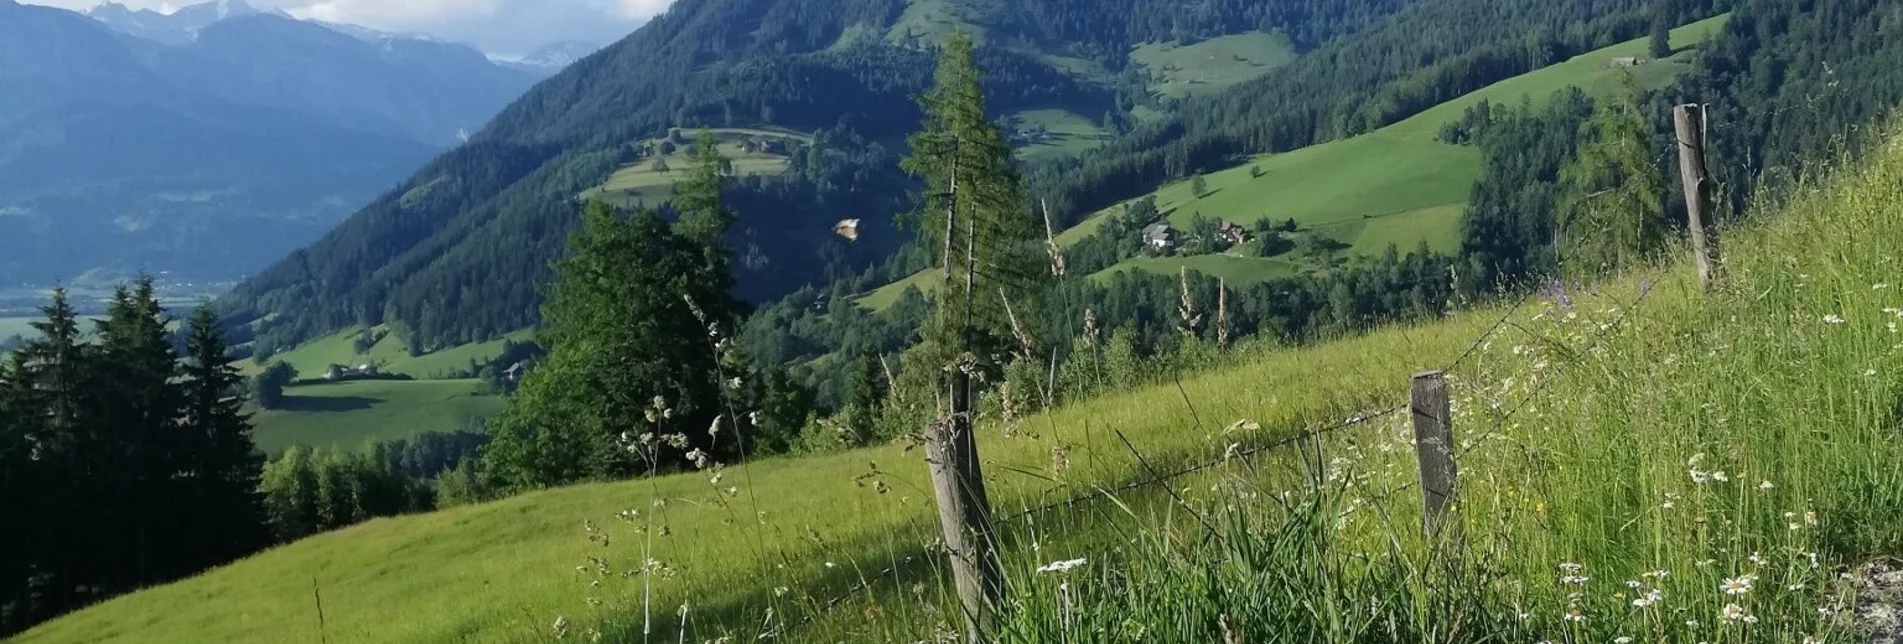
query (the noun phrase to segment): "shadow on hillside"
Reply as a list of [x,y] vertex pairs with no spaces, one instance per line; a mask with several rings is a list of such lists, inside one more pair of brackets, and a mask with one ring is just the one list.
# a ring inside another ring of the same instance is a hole
[[342,412],[367,410],[384,401],[379,399],[359,396],[321,397],[291,396],[286,395],[276,410],[286,412]]

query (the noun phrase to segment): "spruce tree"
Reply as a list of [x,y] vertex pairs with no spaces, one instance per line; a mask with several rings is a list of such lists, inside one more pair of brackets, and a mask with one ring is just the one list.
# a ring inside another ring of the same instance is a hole
[[200,539],[193,549],[198,555],[197,566],[212,565],[250,552],[266,543],[265,519],[259,490],[262,462],[252,439],[250,417],[242,410],[243,399],[237,391],[243,380],[213,310],[207,305],[197,308],[187,324],[182,385],[184,404],[180,420],[182,429],[197,448],[193,454],[189,515],[193,517]]
[[98,380],[92,372],[96,349],[82,342],[79,319],[63,288],[55,288],[50,304],[41,309],[46,319],[32,324],[39,336],[16,351],[9,376],[12,404],[23,411],[19,419],[44,474],[35,492],[47,505],[38,522],[17,524],[30,532],[32,573],[41,576],[42,595],[32,601],[39,613],[76,605],[92,597],[80,589],[97,583],[108,564],[106,558],[124,549],[124,544],[104,535],[103,510],[111,497],[110,481],[119,473],[103,455],[105,443],[91,397]]
[[127,585],[170,573],[173,565],[160,555],[180,545],[184,538],[183,525],[171,519],[182,507],[179,474],[191,469],[185,459],[200,447],[178,428],[177,418],[183,398],[176,380],[176,353],[166,330],[168,321],[149,277],[141,277],[131,289],[118,288],[105,320],[99,322],[100,379],[93,391],[96,409],[103,415],[103,429],[112,433],[107,448],[114,491],[108,506],[100,508],[130,548],[117,550],[129,554],[128,567],[114,569],[115,576],[131,575],[120,580]]
[[1672,13],[1669,0],[1660,0],[1653,6],[1650,17],[1650,29],[1649,52],[1651,57],[1655,60],[1667,58],[1673,54],[1673,49],[1671,43],[1671,31],[1675,17]]
[[1575,157],[1562,168],[1560,176],[1563,195],[1560,211],[1561,253],[1566,272],[1582,276],[1602,274],[1642,258],[1663,239],[1665,228],[1661,196],[1666,187],[1654,162],[1656,154],[1649,123],[1643,114],[1635,78],[1629,71],[1621,75],[1622,89],[1617,95],[1598,102],[1593,118],[1581,126],[1579,137],[1583,142]]
[[[1009,143],[988,117],[970,36],[957,32],[949,37],[940,55],[934,86],[921,100],[926,115],[921,131],[909,137],[913,154],[903,161],[903,168],[926,181],[926,197],[918,219],[923,243],[934,252],[947,287],[939,290],[935,310],[925,330],[921,348],[940,369],[963,352],[995,368],[996,360],[1016,345],[1003,301],[1009,297],[1018,316],[1031,317],[1030,299],[1045,275],[1040,223],[1027,207]],[[1025,328],[1036,328],[1037,324],[1020,319]]]
[[43,524],[44,494],[41,463],[37,458],[34,432],[29,428],[24,384],[20,379],[21,362],[16,359],[0,363],[0,516],[8,517],[8,525],[0,528],[0,551],[8,554],[0,557],[0,637],[22,630],[33,621],[40,609],[33,598],[29,584],[34,564],[42,557],[36,527]]

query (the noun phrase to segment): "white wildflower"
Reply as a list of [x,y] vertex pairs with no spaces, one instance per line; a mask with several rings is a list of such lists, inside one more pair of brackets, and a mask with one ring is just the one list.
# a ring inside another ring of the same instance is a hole
[[1765,480],[1758,485],[1758,489],[1763,490],[1770,490],[1775,488],[1775,486],[1771,481]]
[[1086,563],[1086,558],[1079,558],[1075,559],[1055,561],[1038,568],[1036,572],[1064,572],[1082,566]]
[[1759,552],[1753,552],[1747,559],[1756,565],[1761,566],[1765,565],[1765,560]]
[[1747,574],[1732,578],[1728,578],[1721,585],[1721,589],[1726,595],[1735,596],[1742,595],[1750,592],[1756,579],[1756,574]]
[[1723,470],[1719,470],[1710,473],[1712,480],[1722,483],[1730,481],[1729,477]]
[[1845,318],[1837,314],[1830,314],[1823,317],[1823,321],[1828,324],[1835,325],[1840,325],[1846,322]]
[[1736,621],[1744,618],[1746,615],[1743,608],[1737,604],[1727,604],[1721,611],[1719,616],[1726,621]]
[[1629,636],[1620,636],[1615,638],[1611,641],[1615,644],[1630,644],[1633,640],[1633,638]]

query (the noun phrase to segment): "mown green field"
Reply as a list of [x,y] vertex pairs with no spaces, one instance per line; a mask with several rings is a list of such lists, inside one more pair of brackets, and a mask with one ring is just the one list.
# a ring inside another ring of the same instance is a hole
[[1040,125],[1050,133],[1050,139],[1020,145],[1015,152],[1018,158],[1027,161],[1036,161],[1057,158],[1078,156],[1100,148],[1108,141],[1110,135],[1090,119],[1064,109],[1048,108],[1016,112],[1007,116],[1007,121],[1022,127]]
[[[672,197],[672,185],[683,178],[693,165],[691,139],[689,144],[679,146],[674,154],[663,155],[623,166],[615,172],[601,185],[584,192],[582,198],[597,198],[621,207],[630,208],[643,205],[656,206]],[[743,152],[740,142],[744,139],[772,138],[802,143],[811,141],[809,136],[784,131],[741,128],[718,128],[709,131],[716,137],[718,151],[733,163],[734,176],[771,176],[784,172],[789,162],[787,156],[762,152]],[[662,160],[668,168],[663,172],[656,167]],[[685,132],[691,138],[698,135],[694,132]]]
[[[1727,235],[1727,284],[1706,297],[1685,265],[1637,266],[1620,278],[1516,307],[1494,306],[1302,349],[1252,349],[1241,365],[1182,375],[1181,385],[1147,388],[1031,416],[1009,428],[988,418],[979,439],[994,506],[1003,514],[1205,461],[1216,466],[1171,484],[1171,494],[1132,492],[1003,523],[1012,641],[1059,641],[1101,631],[1169,642],[1220,641],[1218,614],[1230,615],[1251,641],[1310,640],[1688,641],[1848,641],[1852,636],[1831,612],[1850,587],[1834,578],[1851,565],[1903,547],[1903,448],[1894,441],[1895,401],[1903,392],[1903,290],[1896,281],[1894,251],[1903,241],[1903,139],[1892,140],[1852,172]],[[380,520],[287,545],[193,578],[109,601],[30,630],[20,641],[531,642],[565,636],[617,640],[917,641],[946,628],[948,578],[929,546],[937,526],[919,452],[900,445],[811,458],[765,460],[724,471],[571,487],[419,516]],[[1340,426],[1354,411],[1387,409],[1406,400],[1411,373],[1449,366],[1460,497],[1453,518],[1466,526],[1455,557],[1432,558],[1423,534],[1408,413]],[[1336,428],[1252,459],[1223,457],[1302,428]],[[1034,573],[1036,564],[1082,558],[1071,573]],[[832,605],[858,579],[873,588]]]
[[[418,356],[410,356],[406,341],[382,328],[372,329],[352,328],[322,337],[289,350],[277,353],[265,362],[282,362],[292,365],[303,378],[319,378],[331,364],[354,366],[379,363],[384,373],[407,375],[421,379],[446,377],[452,372],[468,369],[472,360],[479,364],[488,362],[501,353],[505,341],[526,341],[532,338],[532,331],[521,331],[509,334],[498,340],[457,346]],[[356,353],[355,342],[365,331],[384,334],[382,338],[365,353]],[[253,360],[240,362],[241,370],[250,375],[261,372],[265,365]]]
[[1173,98],[1218,91],[1229,86],[1258,77],[1299,57],[1289,40],[1281,34],[1253,32],[1218,37],[1182,46],[1171,43],[1151,43],[1137,47],[1130,54],[1131,60],[1156,78],[1150,89],[1154,93]]
[[254,439],[262,451],[273,454],[293,445],[321,448],[339,447],[354,450],[372,440],[398,439],[424,432],[446,432],[471,428],[475,419],[497,416],[507,403],[501,396],[475,395],[480,380],[373,380],[287,387],[282,409],[254,411]]

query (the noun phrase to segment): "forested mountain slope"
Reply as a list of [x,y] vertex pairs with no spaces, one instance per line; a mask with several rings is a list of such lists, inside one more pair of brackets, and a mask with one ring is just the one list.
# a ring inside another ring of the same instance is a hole
[[[1109,113],[1112,127],[1141,129],[1137,138],[1110,148],[1102,168],[1122,168],[1130,156],[1180,136],[1188,124],[1228,119],[1217,110],[1263,94],[1300,98],[1328,78],[1359,78],[1347,92],[1318,93],[1287,110],[1331,123],[1341,105],[1358,105],[1357,90],[1397,94],[1371,123],[1425,109],[1442,90],[1457,94],[1560,57],[1641,34],[1647,1],[1598,2],[1548,11],[1545,2],[1393,2],[1164,2],[1129,0],[1110,10],[1093,2],[897,2],[885,0],[689,0],[621,42],[541,84],[458,151],[452,151],[305,251],[295,253],[231,294],[224,305],[247,319],[273,315],[261,332],[279,346],[353,326],[396,325],[427,350],[521,329],[535,322],[536,287],[578,215],[576,198],[634,157],[627,144],[698,126],[780,126],[819,134],[788,176],[743,182],[732,197],[743,218],[735,245],[759,258],[739,276],[743,294],[755,300],[859,271],[888,256],[908,234],[894,234],[892,214],[912,210],[911,183],[893,170],[893,136],[918,124],[911,95],[924,86],[932,34],[957,24],[979,33],[996,111],[1056,106],[1081,114]],[[1179,101],[1151,95],[1145,69],[1131,69],[1130,52],[1135,45],[1262,29],[1283,31],[1305,58],[1246,86]],[[1155,159],[1155,171],[1074,171],[1080,188],[1047,190],[1061,220],[1090,202],[1156,183],[1190,166]],[[1543,30],[1552,37],[1531,43],[1544,52],[1497,65],[1466,47],[1476,43],[1522,52],[1527,40],[1487,34]],[[866,233],[856,245],[831,237],[832,223],[847,216],[865,220]],[[1138,115],[1193,110],[1198,114],[1138,127]],[[1277,143],[1285,146],[1350,130],[1300,128],[1303,137]],[[1461,81],[1427,92],[1442,75]],[[1377,50],[1381,70],[1362,71]],[[1267,131],[1252,119],[1236,127]],[[1683,13],[1710,13],[1701,3]],[[1215,158],[1197,151],[1197,166]]]
[[321,235],[343,216],[484,122],[529,86],[535,75],[496,65],[468,47],[416,40],[361,41],[321,25],[272,14],[195,8],[180,13],[194,22],[187,38],[167,43],[117,32],[79,13],[0,0],[0,282],[41,284],[73,279],[94,268],[164,271],[193,280],[232,280]]

